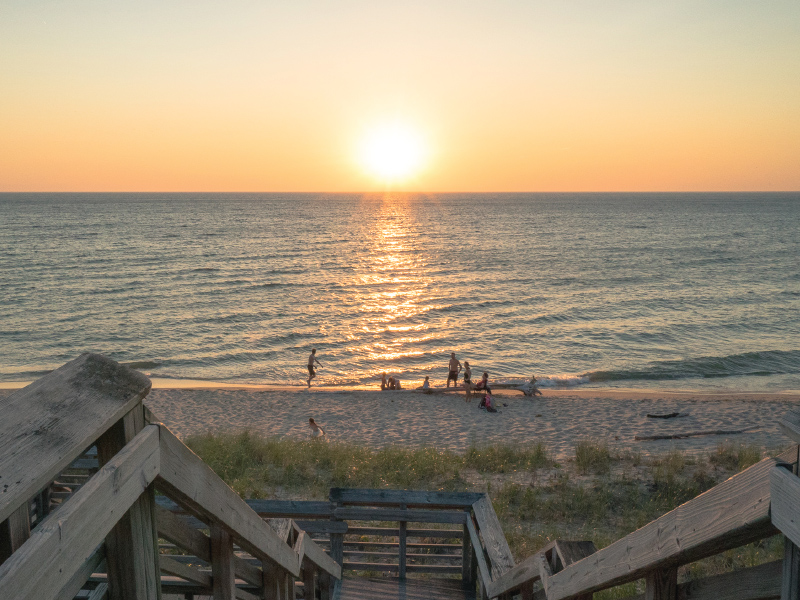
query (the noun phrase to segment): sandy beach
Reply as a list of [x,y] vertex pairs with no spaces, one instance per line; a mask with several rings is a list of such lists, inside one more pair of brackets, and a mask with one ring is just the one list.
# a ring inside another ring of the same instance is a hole
[[[529,398],[514,392],[496,393],[499,412],[491,415],[478,408],[478,399],[466,404],[461,394],[423,394],[409,391],[383,392],[277,388],[222,389],[209,387],[196,389],[154,389],[145,401],[152,411],[181,437],[207,431],[233,431],[247,429],[266,436],[284,436],[297,439],[308,439],[307,419],[312,416],[326,431],[328,441],[339,440],[374,447],[393,445],[408,447],[428,446],[460,452],[472,445],[504,443],[523,444],[543,442],[554,457],[561,460],[574,455],[574,446],[579,440],[592,439],[606,442],[612,450],[659,454],[675,448],[691,455],[710,451],[723,442],[754,444],[771,451],[789,445],[788,439],[779,431],[778,422],[785,413],[800,402],[800,393],[768,394],[714,394],[603,390],[569,390],[545,391],[544,397]],[[715,430],[730,431],[748,429],[738,434],[696,436],[683,439],[636,441],[635,437]],[[646,415],[677,412],[681,415],[668,419],[650,418]]]

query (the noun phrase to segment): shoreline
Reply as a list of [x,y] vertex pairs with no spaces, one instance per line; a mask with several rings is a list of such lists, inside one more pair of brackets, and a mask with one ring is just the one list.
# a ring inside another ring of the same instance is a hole
[[[181,438],[208,432],[237,432],[248,430],[260,436],[288,438],[300,441],[309,439],[308,419],[312,417],[327,431],[323,440],[356,444],[376,449],[392,446],[427,448],[462,453],[473,447],[492,445],[529,446],[541,442],[555,460],[573,460],[576,443],[587,439],[607,444],[611,452],[656,455],[675,450],[694,456],[714,451],[719,444],[754,445],[770,453],[792,444],[782,433],[778,424],[787,411],[800,405],[800,392],[698,392],[643,389],[598,388],[543,390],[544,396],[527,397],[514,390],[498,390],[494,395],[500,412],[492,415],[478,408],[478,397],[466,404],[463,393],[421,393],[410,390],[388,391],[343,388],[234,384],[186,380],[156,380],[144,403]],[[635,438],[672,435],[710,431],[741,432],[674,439],[643,440]],[[648,418],[648,414],[666,414],[678,412],[676,419]],[[14,390],[0,388],[0,402]]]
[[[733,399],[756,398],[769,401],[773,399],[800,398],[800,390],[756,391],[733,392],[728,390],[712,391],[697,389],[684,389],[621,387],[599,387],[582,386],[573,388],[568,387],[540,388],[546,396],[571,396],[589,398],[600,396],[624,399],[634,396],[639,397],[659,396],[682,397],[716,397],[725,396]],[[181,390],[190,391],[205,390],[218,391],[233,390],[259,392],[283,392],[312,393],[316,392],[337,393],[365,393],[380,392],[378,385],[362,386],[313,386],[309,388],[304,385],[229,383],[209,380],[179,379],[149,377],[152,383],[152,390]],[[16,381],[4,382],[0,381],[0,391],[13,391],[30,385],[33,381]],[[493,391],[493,395],[508,396],[523,396],[518,390],[497,388]],[[395,391],[395,393],[423,393],[416,386]],[[453,393],[434,393],[430,396],[441,396]]]

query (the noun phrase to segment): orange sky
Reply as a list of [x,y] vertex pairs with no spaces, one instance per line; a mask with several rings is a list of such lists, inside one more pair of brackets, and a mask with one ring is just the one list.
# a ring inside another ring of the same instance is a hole
[[358,0],[335,2],[194,1],[144,0],[139,2],[7,0],[0,9],[0,191],[375,191],[387,186],[359,164],[359,146],[372,129],[390,121],[405,123],[424,140],[427,158],[417,176],[395,183],[393,188],[426,191],[800,190],[800,2],[789,0],[604,1],[532,0],[377,3]]

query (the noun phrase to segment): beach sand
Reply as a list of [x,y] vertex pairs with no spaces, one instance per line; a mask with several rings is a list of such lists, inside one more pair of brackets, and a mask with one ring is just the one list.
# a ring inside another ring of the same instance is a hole
[[[326,431],[326,440],[354,443],[376,448],[392,445],[407,447],[427,446],[461,452],[473,445],[544,443],[550,455],[559,460],[574,456],[575,443],[588,439],[606,442],[611,450],[659,454],[675,449],[694,455],[714,450],[719,443],[755,444],[771,452],[790,444],[777,425],[786,412],[800,404],[800,393],[773,394],[712,394],[625,390],[546,390],[544,397],[529,398],[513,391],[494,395],[500,411],[492,415],[478,408],[478,398],[466,404],[461,394],[424,394],[408,391],[340,391],[322,388],[222,389],[205,387],[198,389],[154,389],[145,401],[152,411],[180,437],[208,431],[238,431],[246,429],[265,436],[283,436],[301,440],[309,438],[308,417],[313,417]],[[741,434],[711,435],[670,440],[638,441],[634,437],[714,430],[739,430],[753,428]],[[680,412],[679,418],[649,419],[646,414],[662,414]]]

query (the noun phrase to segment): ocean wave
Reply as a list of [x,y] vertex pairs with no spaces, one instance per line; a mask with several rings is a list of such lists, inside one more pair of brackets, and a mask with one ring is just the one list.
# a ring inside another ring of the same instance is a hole
[[800,350],[784,351],[771,351],[755,352],[717,357],[702,357],[682,360],[653,362],[640,370],[598,371],[590,372],[583,375],[590,383],[598,383],[629,380],[642,380],[657,381],[696,378],[717,378],[739,376],[764,376],[800,373]]

